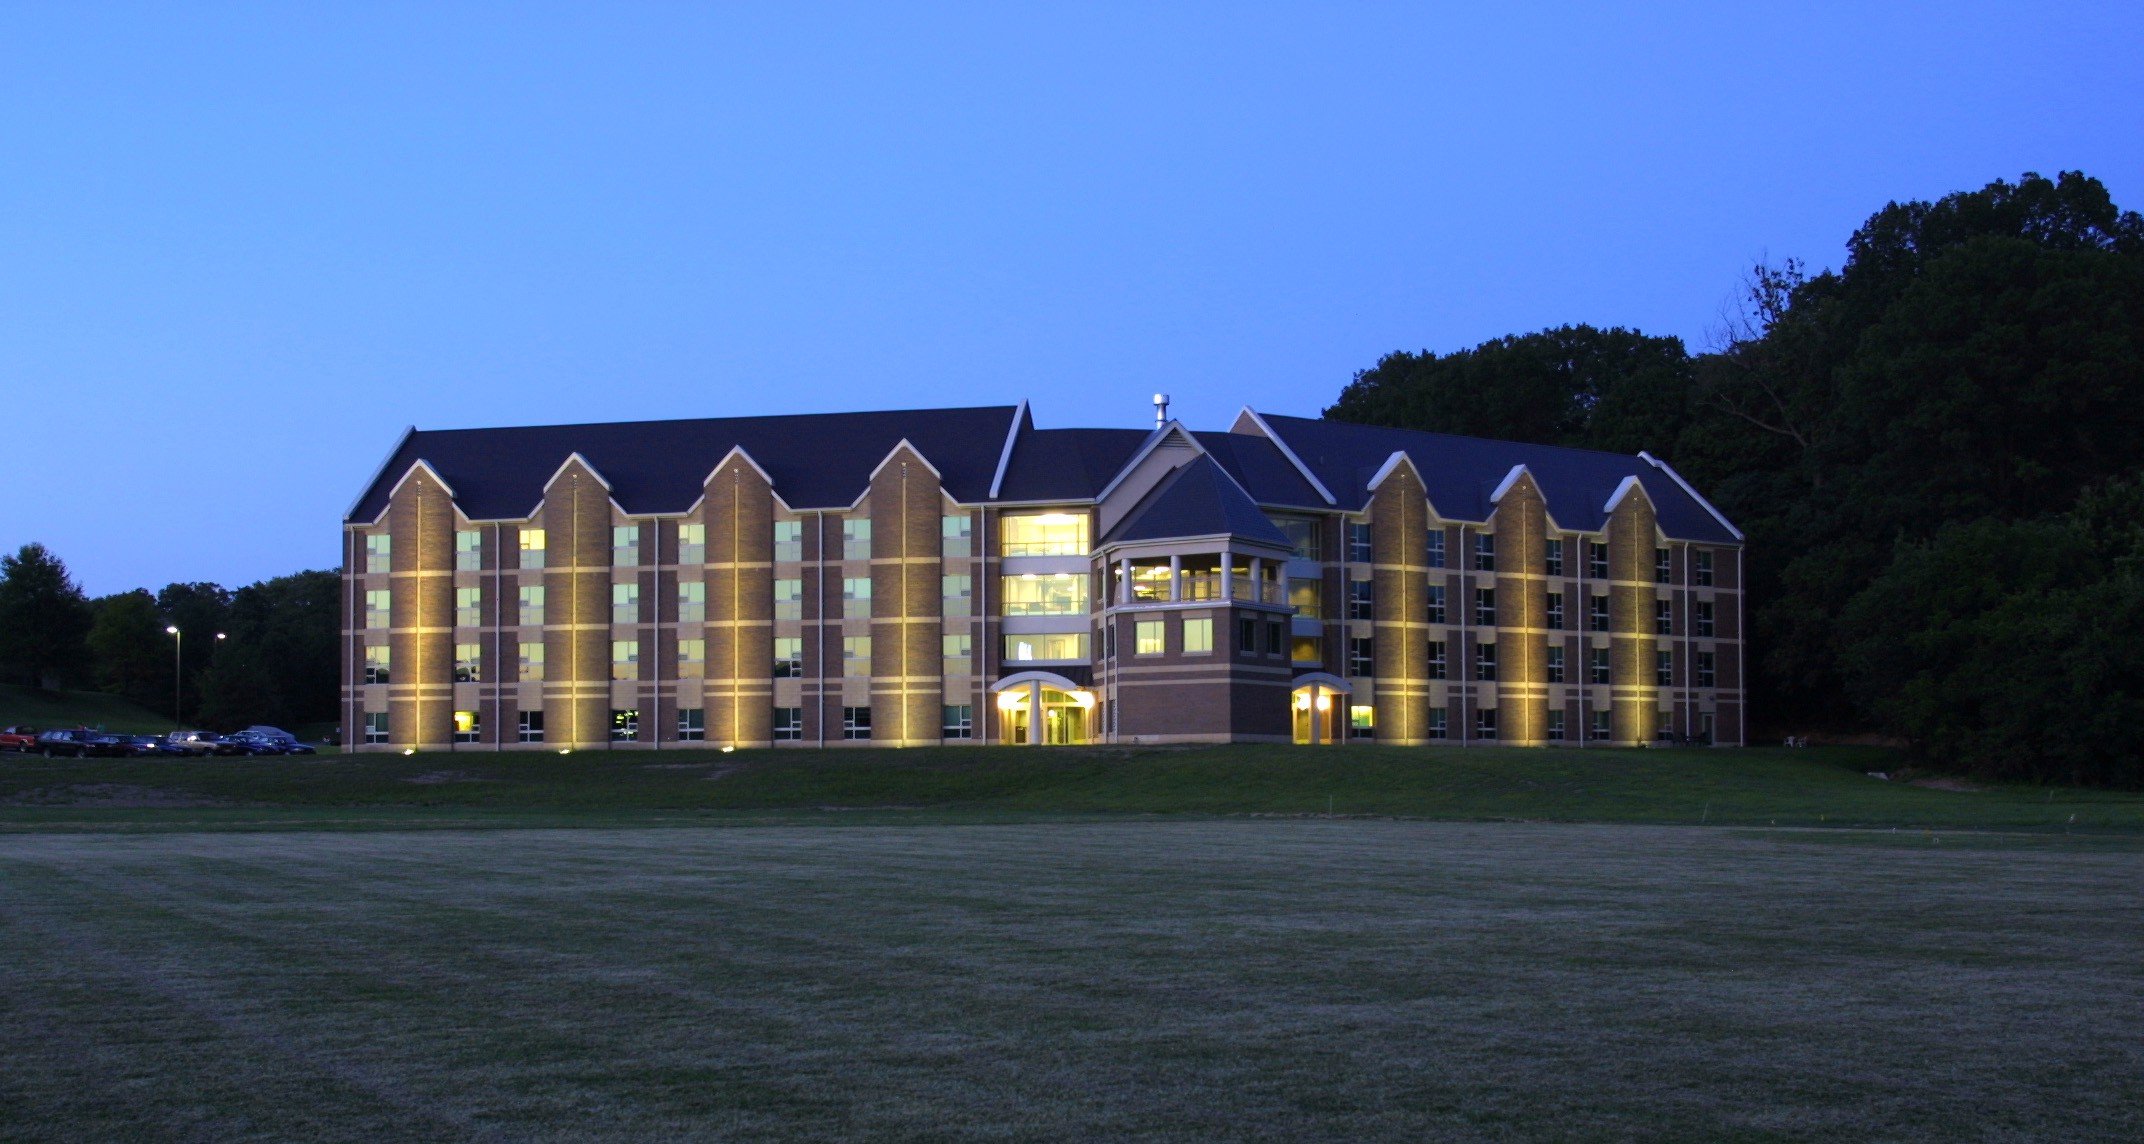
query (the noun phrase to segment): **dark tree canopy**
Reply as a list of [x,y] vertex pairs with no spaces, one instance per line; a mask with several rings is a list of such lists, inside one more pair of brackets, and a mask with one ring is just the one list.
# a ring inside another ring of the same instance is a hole
[[88,602],[60,559],[40,544],[28,543],[12,555],[0,556],[0,669],[28,686],[52,688],[82,678],[91,664],[87,640],[92,621]]

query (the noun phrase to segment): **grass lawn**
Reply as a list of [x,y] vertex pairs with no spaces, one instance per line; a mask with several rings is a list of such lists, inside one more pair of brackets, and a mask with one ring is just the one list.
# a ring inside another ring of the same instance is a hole
[[0,846],[0,1139],[507,1139],[1753,1139],[2134,1140],[2144,1136],[2144,841],[2126,834],[1922,834],[1728,827],[1322,820],[1124,820],[1015,824],[292,832],[14,833]]
[[0,683],[0,727],[26,724],[43,729],[58,727],[91,726],[119,733],[138,734],[162,733],[175,729],[170,719],[115,695],[90,691],[47,691]]

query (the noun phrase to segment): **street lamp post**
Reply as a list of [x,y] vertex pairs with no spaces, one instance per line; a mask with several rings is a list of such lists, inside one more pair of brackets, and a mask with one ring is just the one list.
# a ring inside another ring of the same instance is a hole
[[[175,672],[174,677],[174,719],[175,727],[183,729],[181,718],[181,706],[183,663],[183,632],[175,625],[170,625],[164,630],[174,637]],[[218,632],[213,637],[220,642],[226,638],[226,633]]]

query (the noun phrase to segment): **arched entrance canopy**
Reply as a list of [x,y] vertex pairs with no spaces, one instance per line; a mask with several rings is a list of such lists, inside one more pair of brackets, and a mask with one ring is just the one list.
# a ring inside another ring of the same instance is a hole
[[1296,743],[1329,744],[1339,741],[1339,715],[1334,710],[1333,695],[1350,696],[1353,688],[1346,679],[1324,672],[1307,672],[1296,676],[1292,682],[1291,699],[1291,717]]
[[1032,669],[1007,676],[991,684],[989,690],[995,693],[1003,741],[1014,744],[1069,744],[1086,742],[1088,735],[1088,712],[1096,705],[1095,693],[1056,673]]

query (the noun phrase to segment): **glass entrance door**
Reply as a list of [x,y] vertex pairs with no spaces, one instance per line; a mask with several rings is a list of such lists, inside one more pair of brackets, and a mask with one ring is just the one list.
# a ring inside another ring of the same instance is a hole
[[1007,693],[1000,703],[1004,741],[1007,745],[1026,745],[1032,743],[1033,697],[1039,690],[1042,708],[1041,743],[1045,745],[1078,745],[1088,742],[1087,707],[1082,698],[1058,689],[1043,687],[1025,687]]

